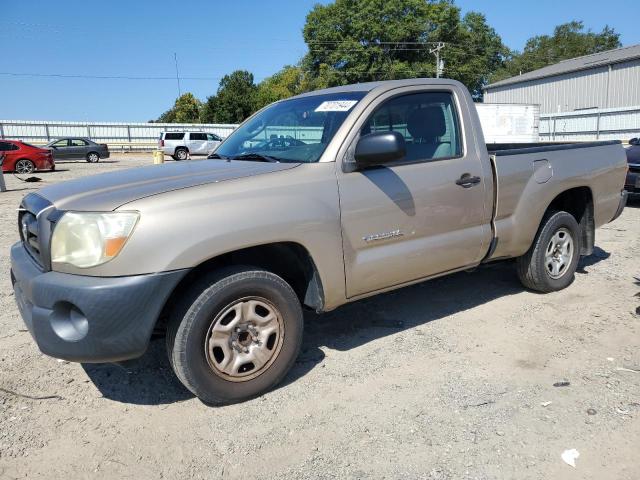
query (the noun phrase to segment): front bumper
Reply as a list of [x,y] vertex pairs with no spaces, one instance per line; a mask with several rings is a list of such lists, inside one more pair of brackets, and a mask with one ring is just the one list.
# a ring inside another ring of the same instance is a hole
[[16,301],[24,322],[41,351],[50,356],[76,362],[113,362],[139,357],[146,349],[156,322],[171,292],[189,270],[182,270],[153,274],[124,277],[93,277],[41,271],[20,242],[11,248],[11,275]]

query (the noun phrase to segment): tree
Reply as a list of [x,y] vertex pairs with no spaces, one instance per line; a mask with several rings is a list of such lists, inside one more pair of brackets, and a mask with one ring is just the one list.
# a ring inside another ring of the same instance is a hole
[[328,86],[322,83],[308,71],[306,71],[301,65],[294,66],[289,65],[284,67],[278,72],[271,76],[264,79],[258,86],[256,96],[256,110],[264,106],[279,100],[320,88]]
[[247,71],[241,70],[237,70],[228,75],[224,76],[220,82],[216,95],[208,97],[203,109],[202,118],[203,122],[208,123],[240,123],[255,111],[257,87],[254,82],[253,74]]
[[266,105],[279,100],[284,99],[302,92],[302,85],[305,75],[304,71],[300,67],[294,66],[285,66],[278,72],[271,76],[264,79],[258,86],[256,94],[256,110]]
[[492,76],[491,81],[493,82],[545,67],[559,62],[563,60],[605,51],[621,47],[620,35],[606,25],[600,33],[595,33],[590,30],[585,31],[583,21],[573,21],[555,27],[553,35],[543,35],[530,38],[527,42],[522,52],[512,52],[509,59],[505,63],[504,67],[500,69]]
[[176,100],[174,106],[169,110],[165,112],[157,119],[157,123],[200,123],[200,111],[202,107],[202,103],[191,93],[185,93]]
[[495,31],[487,25],[485,16],[471,11],[461,21],[460,10],[450,0],[337,0],[333,4],[315,6],[307,16],[303,34],[309,50],[303,61],[303,65],[313,76],[319,85],[336,85],[375,80],[421,77],[433,77],[436,73],[436,58],[429,50],[438,42],[446,42],[440,56],[445,62],[444,76],[462,80],[475,94],[480,94],[481,87],[491,72],[501,65],[508,51]]

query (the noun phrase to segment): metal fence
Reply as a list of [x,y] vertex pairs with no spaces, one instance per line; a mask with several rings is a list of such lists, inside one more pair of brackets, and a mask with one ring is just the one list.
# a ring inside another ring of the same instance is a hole
[[111,150],[150,150],[156,148],[160,132],[184,130],[214,133],[224,138],[230,134],[237,126],[232,124],[187,124],[165,123],[128,123],[106,122],[74,122],[40,121],[0,120],[0,138],[15,139],[34,144],[45,144],[57,138],[70,136],[85,137],[99,143],[106,143]]
[[635,137],[640,137],[640,106],[633,107],[602,109],[596,109],[550,114],[541,114],[539,130],[541,141],[578,141],[601,140],[619,140],[626,141]]

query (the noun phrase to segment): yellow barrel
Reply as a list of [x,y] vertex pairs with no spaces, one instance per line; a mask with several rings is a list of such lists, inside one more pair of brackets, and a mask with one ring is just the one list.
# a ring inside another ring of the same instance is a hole
[[155,150],[153,153],[153,163],[156,164],[163,164],[164,162],[164,152],[160,150]]

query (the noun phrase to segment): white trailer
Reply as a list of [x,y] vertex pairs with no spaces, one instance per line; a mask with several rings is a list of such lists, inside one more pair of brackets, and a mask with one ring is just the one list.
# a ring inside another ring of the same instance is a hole
[[476,105],[485,139],[486,144],[503,143],[530,143],[539,141],[540,105],[524,104],[507,104],[485,103],[476,103]]

